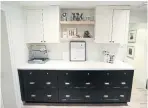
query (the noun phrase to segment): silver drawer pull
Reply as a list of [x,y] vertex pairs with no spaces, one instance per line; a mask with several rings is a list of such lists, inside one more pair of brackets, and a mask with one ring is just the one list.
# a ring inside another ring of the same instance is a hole
[[28,73],[31,75],[32,73],[33,72]]
[[36,97],[36,95],[32,94],[31,97]]
[[124,95],[120,95],[120,97],[124,97]]
[[46,85],[50,85],[52,83],[50,82],[46,82]]
[[68,75],[68,73],[65,74]]
[[125,82],[121,82],[122,85],[125,85],[127,83]]
[[90,98],[90,95],[85,95],[86,98]]
[[69,98],[71,96],[69,95],[65,95],[65,97]]
[[90,82],[87,82],[84,84],[89,85],[90,85]]
[[52,97],[52,95],[47,95],[47,97]]
[[31,84],[32,85],[36,83],[34,82],[29,82],[29,84]]
[[90,75],[90,73],[87,74]]
[[109,75],[109,73],[106,74]]
[[108,98],[108,95],[104,95],[104,98]]
[[108,82],[103,83],[106,85],[107,85],[111,84]]
[[47,72],[46,74],[48,75],[50,73]]
[[65,82],[65,85],[70,85],[70,83],[69,82]]

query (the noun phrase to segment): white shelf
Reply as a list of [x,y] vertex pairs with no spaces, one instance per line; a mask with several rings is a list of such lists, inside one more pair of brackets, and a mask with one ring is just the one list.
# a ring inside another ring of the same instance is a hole
[[60,41],[64,42],[67,41],[92,41],[90,42],[94,41],[94,38],[60,38]]
[[90,25],[94,25],[95,23],[95,21],[60,21],[60,24],[79,24]]

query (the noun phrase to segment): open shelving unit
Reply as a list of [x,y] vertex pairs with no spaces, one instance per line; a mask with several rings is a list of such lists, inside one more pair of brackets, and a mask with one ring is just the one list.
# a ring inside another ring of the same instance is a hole
[[[60,23],[60,30],[61,34],[60,37],[60,41],[64,42],[65,41],[72,41],[70,40],[79,41],[93,41],[94,39],[94,33],[95,23],[95,19],[93,20],[85,20],[75,21],[74,19],[74,21],[70,19],[72,15],[72,13],[83,13],[84,17],[86,16],[86,17],[88,16],[96,18],[95,17],[95,12],[94,10],[96,9],[64,9],[66,8],[60,10],[60,15],[61,19],[59,23]],[[65,37],[67,38],[63,37],[63,31],[64,33],[66,29],[68,29],[69,28],[76,28],[76,34],[80,36],[82,38],[77,37],[79,38],[75,37],[67,37],[69,36]],[[84,34],[84,31],[90,31],[88,32],[92,35],[91,36],[90,38],[83,38]],[[67,13],[67,19],[66,21],[62,19],[62,15],[63,13]]]

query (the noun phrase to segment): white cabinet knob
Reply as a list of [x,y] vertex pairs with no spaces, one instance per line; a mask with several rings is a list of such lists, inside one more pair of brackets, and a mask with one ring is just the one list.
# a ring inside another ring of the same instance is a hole
[[69,95],[65,95],[65,97],[69,98],[71,96]]
[[52,95],[47,95],[47,97],[52,97]]
[[31,94],[31,97],[36,97],[36,95],[35,94]]
[[65,85],[70,85],[70,83],[69,82],[65,82]]
[[35,82],[29,82],[30,86],[31,85],[35,84]]
[[125,85],[127,83],[125,82],[121,82],[122,85]]
[[89,85],[90,85],[90,82],[87,82],[84,84]]
[[121,95],[119,96],[123,98],[124,96],[125,95]]
[[52,83],[50,82],[46,82],[46,85],[50,85]]
[[90,98],[90,95],[85,95],[86,98]]
[[105,95],[102,97],[107,98],[108,98],[108,95]]
[[105,85],[110,85],[110,83],[108,82],[104,82]]

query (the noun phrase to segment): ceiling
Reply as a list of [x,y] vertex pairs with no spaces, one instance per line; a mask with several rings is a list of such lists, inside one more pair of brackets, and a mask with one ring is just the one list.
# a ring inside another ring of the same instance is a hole
[[147,9],[147,5],[146,3],[148,2],[144,1],[13,1],[9,2],[3,2],[7,4],[17,5],[28,7],[32,6],[35,7],[40,7],[52,5],[58,5],[62,8],[93,8],[98,5],[130,5],[132,10],[146,11]]

